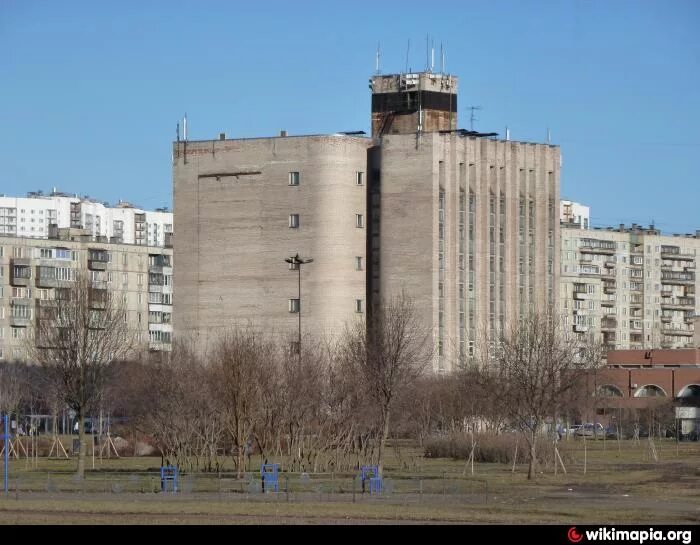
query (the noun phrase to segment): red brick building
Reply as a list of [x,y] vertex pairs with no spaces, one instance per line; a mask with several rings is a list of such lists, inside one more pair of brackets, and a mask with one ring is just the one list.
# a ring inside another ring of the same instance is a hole
[[610,421],[610,416],[615,414],[615,410],[644,409],[659,407],[670,402],[675,406],[675,418],[682,420],[682,434],[688,434],[700,429],[700,349],[677,349],[673,350],[621,350],[608,352],[607,365],[589,378],[588,390],[595,393],[595,410],[599,420]]

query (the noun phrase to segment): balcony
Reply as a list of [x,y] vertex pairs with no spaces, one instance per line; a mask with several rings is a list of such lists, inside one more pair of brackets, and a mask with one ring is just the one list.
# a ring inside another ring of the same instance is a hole
[[616,292],[616,287],[611,285],[607,286],[604,286],[603,289],[604,294],[608,294],[608,295],[617,293]]
[[660,294],[662,298],[666,297],[664,298],[672,297],[673,293],[673,291],[671,290],[661,290]]
[[595,299],[595,294],[591,293],[575,291],[573,295],[575,300],[588,300]]
[[686,310],[695,309],[695,298],[662,298],[661,303],[661,309]]
[[617,323],[614,321],[603,321],[602,320],[600,329],[603,331],[614,332],[617,328]]
[[9,317],[9,325],[13,327],[20,327],[25,328],[29,326],[31,321],[31,318],[27,316],[13,316],[12,313]]
[[675,329],[667,327],[662,328],[662,332],[664,335],[675,336],[679,336],[690,337],[694,336],[694,330],[679,329]]
[[666,259],[682,261],[695,261],[695,255],[691,254],[684,254],[680,253],[680,248],[674,247],[661,247],[661,258]]
[[26,258],[12,258],[10,262],[10,285],[17,287],[25,287],[30,285],[31,277],[31,272],[30,259]]
[[609,307],[613,307],[616,303],[616,299],[614,298],[604,298],[600,301],[601,306]]
[[101,259],[88,259],[88,269],[95,271],[106,271],[107,267],[109,261]]
[[596,254],[611,255],[615,255],[616,249],[614,248],[600,247],[586,246],[579,247],[579,252],[583,254],[584,253]]
[[576,332],[587,332],[588,330],[588,326],[575,324],[572,329]]
[[149,350],[154,351],[171,351],[172,347],[171,343],[168,343],[160,341],[149,341]]
[[661,322],[664,323],[669,323],[672,321],[673,317],[671,316],[662,315],[660,318]]

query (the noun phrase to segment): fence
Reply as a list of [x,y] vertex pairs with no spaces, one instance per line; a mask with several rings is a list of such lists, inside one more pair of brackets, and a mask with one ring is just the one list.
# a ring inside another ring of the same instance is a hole
[[[181,473],[178,479],[178,496],[203,497],[236,500],[303,502],[307,501],[340,502],[370,502],[434,503],[438,502],[488,504],[488,485],[486,480],[444,473],[440,476],[409,476],[385,477],[381,494],[370,494],[368,486],[363,494],[359,475],[347,473],[281,473],[279,479],[279,492],[263,491],[260,472],[247,472],[239,479],[236,473]],[[78,479],[74,472],[52,472],[28,471],[10,479],[9,492],[11,496],[17,497],[35,494],[50,495],[79,494],[96,494],[114,496],[122,494],[160,494],[164,497],[173,497],[172,493],[162,493],[160,472],[123,472],[111,471],[87,472],[83,479]]]

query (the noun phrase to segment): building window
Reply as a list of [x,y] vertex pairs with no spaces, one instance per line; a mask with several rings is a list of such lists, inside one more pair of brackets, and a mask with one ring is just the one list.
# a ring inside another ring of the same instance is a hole
[[292,186],[299,186],[300,184],[300,173],[296,171],[292,171],[294,172],[289,172],[289,185]]
[[364,226],[364,218],[362,214],[356,214],[356,227],[359,228],[363,228]]
[[298,228],[299,226],[299,214],[290,214],[289,217],[289,227],[292,228]]
[[361,299],[356,299],[355,302],[355,312],[358,313],[362,313],[363,311],[363,300]]
[[356,171],[356,185],[360,186],[364,185],[364,172],[362,172],[358,171],[357,173]]
[[289,299],[289,312],[292,313],[299,313],[300,311],[300,300],[298,299]]
[[355,259],[355,267],[357,271],[362,271],[363,269],[363,258],[360,256],[356,256]]

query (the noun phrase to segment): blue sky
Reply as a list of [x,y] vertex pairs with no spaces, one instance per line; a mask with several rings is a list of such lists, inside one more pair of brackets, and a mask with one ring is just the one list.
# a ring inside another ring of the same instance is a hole
[[664,231],[688,232],[700,227],[700,181],[697,167],[700,157],[700,6],[696,0],[532,1],[351,1],[182,2],[176,1],[125,2],[0,0],[0,192],[13,195],[54,187],[114,202],[121,197],[149,208],[171,204],[171,147],[177,121],[187,112],[191,139],[216,138],[221,131],[232,137],[268,136],[285,128],[291,135],[369,129],[370,96],[367,83],[374,70],[377,42],[381,43],[383,73],[405,70],[408,39],[410,43],[408,65],[415,71],[426,67],[426,33],[446,49],[446,70],[460,77],[460,126],[469,127],[468,105],[480,105],[476,129],[503,133],[507,125],[514,140],[544,141],[548,127],[563,156],[562,196],[591,205],[594,225],[652,221]]

